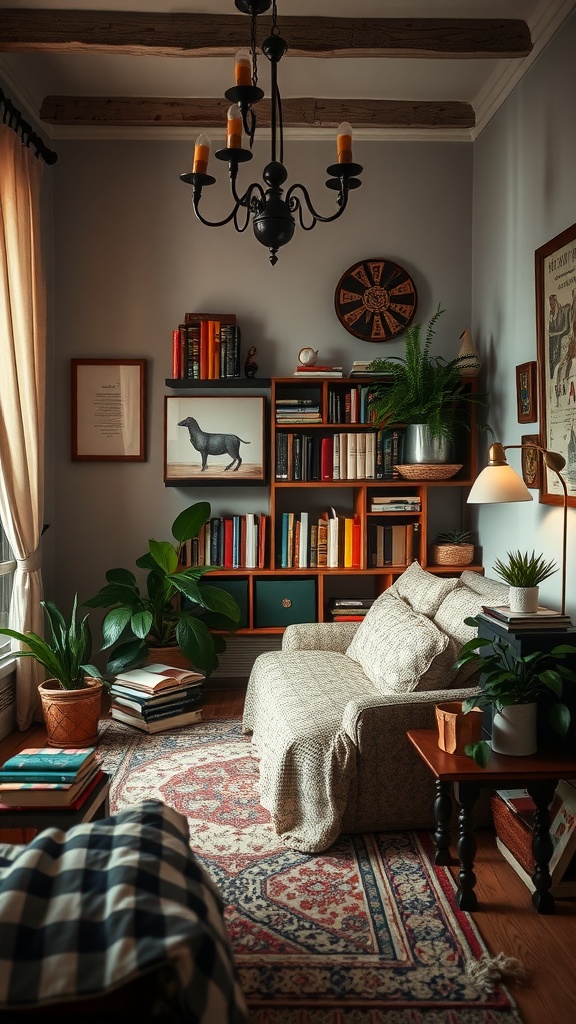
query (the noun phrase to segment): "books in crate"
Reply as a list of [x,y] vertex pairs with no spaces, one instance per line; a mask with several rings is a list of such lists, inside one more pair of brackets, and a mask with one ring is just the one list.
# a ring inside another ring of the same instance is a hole
[[[526,789],[496,790],[491,799],[492,812],[495,826],[497,847],[532,893],[536,890],[532,878],[535,868],[532,845],[536,806]],[[556,897],[576,897],[576,786],[574,781],[559,780],[550,809],[550,836],[554,847],[548,866],[552,882],[550,894]]]
[[561,612],[550,609],[544,606],[539,606],[536,612],[528,613],[512,612],[508,605],[492,606],[483,604],[481,617],[492,624],[496,623],[502,628],[510,632],[530,631],[544,629],[565,631],[573,626],[569,616]]
[[26,748],[8,759],[0,768],[0,806],[13,808],[64,808],[77,809],[84,801],[104,776],[97,763],[95,747],[79,748]]
[[156,663],[140,669],[130,670],[115,676],[110,687],[112,718],[149,733],[155,733],[198,722],[202,717],[202,685],[205,677],[199,673]]

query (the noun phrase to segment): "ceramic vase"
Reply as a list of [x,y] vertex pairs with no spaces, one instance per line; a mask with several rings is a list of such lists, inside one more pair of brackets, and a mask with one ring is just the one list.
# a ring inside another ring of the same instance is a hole
[[538,586],[532,587],[515,587],[511,586],[509,589],[509,606],[511,612],[526,613],[533,613],[537,611],[538,607],[538,602],[539,590]]
[[527,756],[535,753],[537,749],[537,704],[533,703],[509,705],[500,712],[496,712],[493,717],[491,746],[494,752],[513,756]]
[[460,364],[460,372],[462,376],[469,377],[473,377],[477,375],[481,366],[481,362],[479,354],[475,348],[470,329],[465,329],[460,336],[460,348],[457,356],[463,360]]

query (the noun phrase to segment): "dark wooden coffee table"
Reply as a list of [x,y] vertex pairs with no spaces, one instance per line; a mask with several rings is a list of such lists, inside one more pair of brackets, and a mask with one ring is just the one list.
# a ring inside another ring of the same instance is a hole
[[535,864],[535,871],[532,880],[535,887],[531,900],[539,914],[554,913],[555,903],[550,891],[551,881],[548,865],[554,848],[549,833],[550,818],[549,809],[558,780],[576,778],[576,758],[549,750],[531,756],[513,757],[492,753],[487,768],[480,768],[470,757],[448,754],[438,746],[438,734],[436,730],[417,729],[408,731],[407,736],[421,758],[436,778],[435,814],[437,826],[434,834],[436,850],[435,864],[450,865],[450,825],[452,814],[451,788],[459,805],[459,830],[457,850],[460,867],[458,878],[459,891],[458,904],[461,910],[472,911],[477,910],[477,898],[474,890],[476,879],[473,868],[476,851],[476,842],[473,829],[473,809],[481,787],[500,788],[526,788],[536,805],[535,821],[532,848]]

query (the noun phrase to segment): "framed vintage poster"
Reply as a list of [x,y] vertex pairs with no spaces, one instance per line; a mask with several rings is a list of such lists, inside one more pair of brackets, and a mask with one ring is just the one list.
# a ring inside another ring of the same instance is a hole
[[217,395],[213,397],[165,397],[165,445],[164,478],[165,485],[218,484],[257,485],[266,483],[265,433],[266,397],[243,397]]
[[537,365],[536,361],[520,364],[516,369],[517,418],[519,423],[525,423],[536,422],[538,418],[537,387]]
[[[542,459],[541,452],[535,447],[526,447],[521,449],[521,458],[522,474],[524,482],[528,488],[539,490],[541,486],[542,476]],[[521,436],[521,445],[540,445],[539,435],[533,434]]]
[[145,461],[146,359],[71,359],[71,456],[73,460],[98,461]]
[[[535,271],[538,363],[540,382],[540,438],[543,447],[560,453],[567,462],[562,474],[567,484],[568,505],[576,508],[576,223],[539,248],[535,251]],[[554,472],[543,469],[540,502],[563,505],[563,494],[561,484]]]

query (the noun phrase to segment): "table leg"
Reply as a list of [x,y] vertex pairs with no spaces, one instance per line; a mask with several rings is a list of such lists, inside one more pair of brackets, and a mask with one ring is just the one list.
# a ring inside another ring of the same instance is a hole
[[450,825],[452,813],[451,789],[450,783],[441,781],[437,779],[435,783],[436,793],[434,808],[437,827],[434,836],[436,851],[434,861],[435,865],[449,865],[453,862],[450,852]]
[[552,801],[557,784],[556,780],[528,781],[526,787],[536,806],[535,819],[533,832],[532,847],[535,863],[535,869],[532,879],[536,891],[532,894],[532,902],[539,914],[553,914],[555,909],[555,902],[553,896],[549,892],[552,882],[549,870],[549,863],[553,850],[553,844],[550,835],[550,823],[549,806]]
[[473,807],[479,795],[479,787],[476,783],[458,782],[454,784],[455,795],[460,806],[459,815],[459,834],[457,848],[458,856],[460,863],[460,871],[458,877],[459,890],[458,905],[461,910],[468,911],[473,911],[477,909],[477,899],[474,889],[476,882],[476,877],[473,869],[477,845],[474,834],[473,823]]

